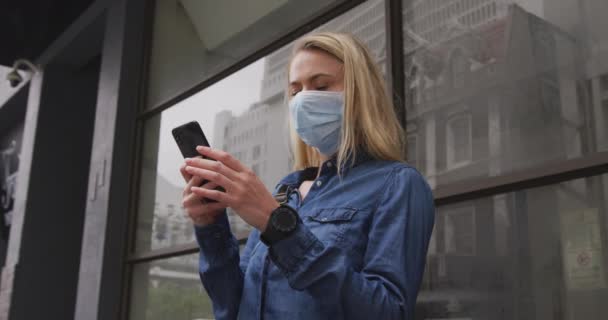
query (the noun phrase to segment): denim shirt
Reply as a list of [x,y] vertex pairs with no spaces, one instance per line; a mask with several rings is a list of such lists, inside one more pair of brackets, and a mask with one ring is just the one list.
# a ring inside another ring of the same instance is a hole
[[203,284],[211,299],[216,319],[385,319],[412,319],[415,302],[423,274],[428,244],[434,224],[434,208],[431,190],[419,172],[404,163],[374,160],[364,156],[358,158],[353,167],[343,169],[341,179],[337,173],[335,159],[326,161],[304,200],[297,190],[302,181],[315,179],[318,168],[311,168],[289,174],[279,183],[289,185],[288,204],[298,211],[301,221],[293,234],[269,247],[260,241],[257,229],[251,232],[241,256],[237,242],[230,231],[225,213],[213,224],[194,228],[200,248],[199,274]]

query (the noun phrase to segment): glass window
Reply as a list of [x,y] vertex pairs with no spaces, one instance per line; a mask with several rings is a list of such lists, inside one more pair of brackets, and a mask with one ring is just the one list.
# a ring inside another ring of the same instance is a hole
[[608,74],[607,74],[600,76],[601,89],[602,93],[604,93],[608,92]]
[[[8,241],[9,231],[12,222],[15,205],[15,200],[17,188],[17,180],[20,157],[19,158],[24,130],[24,122],[12,124],[12,126],[3,128],[0,132],[0,241]],[[0,265],[4,260],[3,256],[6,252],[0,254]],[[1,113],[6,110],[0,110]]]
[[0,65],[0,106],[3,106],[9,99],[11,97],[19,90],[24,86],[28,84],[32,73],[21,70],[18,71],[19,75],[25,80],[15,87],[12,87],[9,81],[6,80],[7,75],[14,70],[10,67]]
[[407,138],[407,159],[409,164],[414,167],[417,167],[417,156],[418,152],[417,135],[414,133],[408,133]]
[[[608,35],[604,16],[598,12],[608,12],[608,2],[602,0],[518,1],[463,1],[466,10],[458,11],[450,21],[419,13],[424,1],[403,1],[403,10],[412,18],[404,22],[406,90],[414,99],[406,99],[408,114],[407,123],[416,125],[420,134],[417,142],[425,146],[418,156],[418,165],[434,187],[471,179],[480,179],[586,156],[592,153],[608,150],[607,126],[603,103],[608,97]],[[469,129],[465,119],[453,120],[452,115],[463,105],[468,106],[470,115]],[[419,32],[421,26],[427,26],[427,31]],[[410,77],[411,70],[416,70],[415,76]],[[457,0],[445,0],[458,4]],[[491,15],[485,8],[491,7]]]
[[261,152],[261,145],[257,145],[253,147],[253,150],[252,154],[253,160],[257,160],[260,156]]
[[471,162],[472,154],[472,133],[471,129],[472,127],[470,115],[461,115],[450,118],[447,123],[448,124],[447,133],[447,163],[449,168],[454,168],[465,165]]
[[149,72],[147,107],[152,108],[170,99],[216,74],[275,40],[314,17],[344,1],[340,0],[314,0],[305,2],[292,0],[256,0],[244,1],[234,0],[212,1],[186,0],[158,0],[156,2]]
[[443,214],[445,221],[444,229],[445,251],[446,254],[459,255],[474,255],[476,250],[475,246],[476,242],[475,232],[475,214],[474,207],[466,206],[468,207],[444,210]]
[[[185,184],[179,172],[183,159],[171,135],[172,128],[194,120],[199,122],[212,147],[223,148],[255,171],[268,189],[272,190],[282,177],[291,171],[291,160],[289,156],[289,142],[287,110],[283,94],[287,83],[286,74],[287,63],[292,49],[291,45],[287,45],[151,118],[145,120],[143,139],[143,151],[141,167],[135,252],[143,252],[193,242],[192,226],[181,205],[182,191]],[[365,2],[317,29],[327,31],[350,32],[369,45],[381,67],[385,65],[385,39],[384,0],[374,0]],[[251,228],[229,209],[229,220],[237,238],[246,238]]]
[[[288,150],[287,115],[283,96],[286,80],[286,67],[292,47],[288,45],[259,60],[164,111],[144,120],[142,154],[141,158],[135,251],[139,253],[162,248],[169,249],[194,241],[193,228],[181,206],[181,194],[185,184],[179,172],[179,167],[183,160],[171,134],[171,128],[190,121],[198,121],[211,145],[229,152],[255,171],[269,190],[291,169],[293,159]],[[144,263],[136,263],[131,278],[130,319],[213,319],[211,303],[200,282],[198,272],[198,253]],[[365,2],[317,29],[353,33],[370,46],[378,62],[384,67],[385,61],[385,41],[384,0],[374,0]],[[229,210],[229,218],[233,232],[238,239],[245,239],[251,228]],[[180,1],[181,12],[194,2]],[[186,50],[183,55],[191,54]]]
[[438,208],[434,234],[435,241],[428,255],[425,276],[416,307],[416,319],[529,319],[602,320],[608,312],[608,238],[608,175],[602,175],[468,201]]
[[133,272],[129,319],[134,320],[197,319],[214,319],[211,302],[199,280],[198,265],[198,254],[189,255],[135,265]]

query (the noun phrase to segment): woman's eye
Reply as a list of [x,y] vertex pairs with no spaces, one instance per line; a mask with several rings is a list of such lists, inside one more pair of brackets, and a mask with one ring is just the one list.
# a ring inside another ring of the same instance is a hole
[[323,91],[327,90],[328,87],[326,86],[323,86],[315,88],[319,91]]

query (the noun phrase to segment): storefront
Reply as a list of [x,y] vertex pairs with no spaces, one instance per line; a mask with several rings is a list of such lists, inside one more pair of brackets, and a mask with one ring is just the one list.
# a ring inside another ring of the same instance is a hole
[[[0,91],[0,150],[0,175],[3,224],[0,241],[7,251],[0,289],[0,319],[70,318],[87,319],[213,319],[210,302],[199,281],[193,230],[181,207],[182,179],[178,170],[182,158],[170,134],[173,127],[196,119],[214,147],[228,151],[255,171],[270,190],[291,168],[285,99],[286,69],[293,41],[303,34],[322,30],[353,33],[367,44],[382,68],[408,136],[408,162],[426,176],[433,189],[437,208],[436,224],[428,254],[425,276],[416,307],[416,319],[580,319],[601,320],[608,310],[608,220],[608,21],[604,18],[608,5],[604,0],[461,0],[275,1],[119,0],[94,2],[36,61],[43,68],[18,88]],[[251,228],[234,214],[229,215],[234,234],[244,243]],[[43,301],[40,308],[32,308],[32,301]]]

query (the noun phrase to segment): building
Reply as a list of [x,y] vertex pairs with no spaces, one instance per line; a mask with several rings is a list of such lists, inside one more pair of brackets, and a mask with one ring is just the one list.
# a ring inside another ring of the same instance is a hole
[[[419,48],[411,57],[409,92],[408,128],[410,132],[410,156],[433,185],[448,185],[466,177],[490,177],[520,170],[526,166],[582,156],[585,149],[590,147],[584,137],[584,128],[576,125],[581,122],[577,106],[585,104],[576,88],[578,49],[572,36],[516,5],[512,5],[505,16],[466,32]],[[455,310],[454,314],[471,309],[483,317],[489,316],[485,308],[512,310],[505,318],[527,318],[534,314],[550,315],[555,306],[551,301],[529,306],[519,301],[506,301],[499,297],[509,291],[523,299],[538,300],[537,295],[550,295],[561,289],[559,283],[545,284],[542,290],[531,288],[538,275],[529,275],[528,283],[512,288],[508,282],[509,267],[519,263],[533,265],[549,261],[560,265],[559,256],[532,248],[515,262],[508,253],[530,241],[550,241],[545,234],[541,240],[537,231],[548,225],[560,230],[560,223],[574,218],[573,208],[562,199],[602,191],[596,188],[573,182],[562,187],[573,193],[560,194],[561,190],[546,190],[536,195],[554,205],[548,210],[529,212],[539,200],[512,194],[499,195],[443,209],[436,225],[435,239],[429,264],[431,280],[426,284],[433,289],[427,294],[423,291],[420,308],[426,303],[432,317],[442,317],[438,304]],[[595,279],[603,282],[605,272],[603,263],[599,263]],[[584,218],[597,219],[597,213],[580,212]],[[531,231],[515,230],[511,221],[518,221],[517,227]],[[482,287],[477,277],[489,277]],[[417,146],[426,151],[421,156]],[[488,260],[501,263],[488,265]],[[453,293],[441,295],[443,290]]]
[[[292,49],[290,44],[264,58],[264,70],[260,96],[262,100],[254,104],[245,112],[237,116],[232,115],[228,110],[216,114],[214,130],[216,139],[214,145],[220,145],[227,151],[233,154],[240,160],[250,164],[253,170],[258,174],[269,189],[273,189],[278,181],[291,170],[291,161],[289,157],[289,136],[288,119],[285,95],[285,86],[288,81],[286,71],[288,62]],[[385,58],[384,45],[384,20],[383,1],[373,0],[362,4],[355,14],[341,16],[316,29],[320,31],[328,30],[351,33],[356,35],[371,47],[379,62],[383,67]],[[275,134],[277,129],[286,134],[280,135]]]
[[[27,0],[0,6],[0,33],[6,44],[0,52],[0,75],[16,77],[11,68],[15,62],[23,80],[16,86],[0,81],[0,244],[0,319],[212,319],[212,305],[198,279],[198,245],[194,242],[192,226],[181,207],[182,181],[176,169],[181,160],[170,136],[170,128],[185,121],[200,120],[214,147],[224,149],[253,170],[270,190],[292,168],[285,98],[286,70],[293,41],[307,32],[323,30],[353,33],[371,48],[386,77],[407,134],[408,162],[424,174],[433,189],[437,207],[437,218],[416,310],[416,319],[603,319],[607,313],[608,281],[608,22],[604,17],[608,4],[602,0],[490,0],[248,1],[138,0],[61,2]],[[229,210],[231,228],[240,244],[244,244],[251,227]]]

